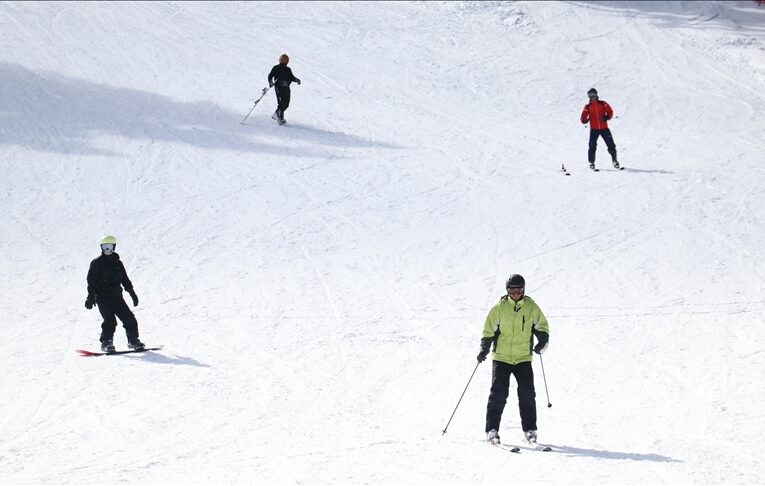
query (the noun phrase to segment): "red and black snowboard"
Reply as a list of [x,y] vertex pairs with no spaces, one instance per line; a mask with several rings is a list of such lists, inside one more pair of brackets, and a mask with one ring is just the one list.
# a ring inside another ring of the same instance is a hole
[[120,351],[115,351],[110,353],[104,352],[94,352],[80,349],[74,350],[82,356],[94,356],[117,355],[133,353],[137,353],[149,351],[154,351],[162,349],[163,346],[158,346],[156,347],[149,347],[139,350],[132,349],[128,350]]

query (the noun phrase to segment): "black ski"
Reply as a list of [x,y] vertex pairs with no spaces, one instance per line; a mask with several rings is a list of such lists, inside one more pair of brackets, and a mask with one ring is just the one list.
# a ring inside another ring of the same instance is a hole
[[492,444],[495,446],[499,448],[513,453],[517,453],[520,454],[520,448],[516,446],[507,445],[503,444],[499,443],[501,444]]

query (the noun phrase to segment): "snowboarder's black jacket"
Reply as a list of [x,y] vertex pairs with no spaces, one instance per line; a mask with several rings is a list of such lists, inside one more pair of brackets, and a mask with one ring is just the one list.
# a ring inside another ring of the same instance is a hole
[[275,85],[279,87],[289,86],[293,82],[300,81],[293,74],[290,68],[283,64],[278,64],[273,67],[268,76],[269,85]]
[[98,298],[105,297],[114,297],[122,294],[121,284],[129,294],[133,295],[134,291],[132,283],[128,277],[124,266],[116,252],[109,255],[103,254],[91,262],[87,277],[87,283],[88,297]]

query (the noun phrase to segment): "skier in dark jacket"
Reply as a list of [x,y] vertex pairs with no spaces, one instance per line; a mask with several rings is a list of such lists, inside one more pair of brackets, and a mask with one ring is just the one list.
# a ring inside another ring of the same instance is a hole
[[276,120],[281,124],[287,123],[284,117],[284,113],[289,106],[291,94],[290,83],[295,82],[300,86],[301,80],[294,76],[291,70],[288,66],[289,58],[287,54],[282,54],[279,58],[279,63],[273,67],[268,76],[268,82],[270,87],[275,87],[275,91],[277,99],[278,106],[272,118]]
[[580,121],[584,124],[590,123],[590,131],[588,155],[589,165],[591,169],[595,169],[595,156],[598,138],[603,137],[615,168],[620,169],[620,165],[617,159],[617,152],[614,140],[608,125],[607,121],[613,117],[613,111],[610,105],[606,102],[599,99],[596,88],[591,88],[587,93],[588,97],[590,101],[585,106],[580,117]]
[[116,238],[112,236],[105,236],[100,243],[102,254],[91,262],[87,277],[87,290],[88,294],[85,303],[85,307],[90,310],[96,304],[103,318],[101,337],[100,335],[101,349],[105,352],[114,352],[113,338],[117,323],[117,317],[122,321],[127,336],[129,348],[140,350],[144,348],[144,344],[139,340],[138,325],[135,316],[125,302],[122,295],[123,287],[130,294],[134,306],[138,306],[138,298],[128,277],[125,268],[118,255],[114,250],[116,246]]

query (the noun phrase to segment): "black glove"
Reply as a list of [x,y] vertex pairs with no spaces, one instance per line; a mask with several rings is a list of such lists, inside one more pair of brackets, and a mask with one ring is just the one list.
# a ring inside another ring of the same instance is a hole
[[93,308],[95,303],[95,299],[94,297],[89,295],[86,299],[85,304],[85,308],[87,309],[91,309]]
[[537,343],[533,350],[536,353],[540,355],[544,353],[547,347],[549,340],[549,334],[545,332],[541,331],[536,331],[535,329],[534,334],[537,339]]
[[583,119],[582,122],[582,124],[587,124],[589,121],[589,119]]
[[607,122],[609,119],[607,115],[605,115],[602,117],[602,121],[604,122]]
[[481,345],[479,354],[477,356],[477,361],[482,363],[486,359],[489,353],[490,349],[491,342],[493,341],[493,338],[481,338]]
[[269,88],[272,88],[274,85],[272,82],[269,82]]
[[138,302],[139,302],[137,295],[136,296],[135,292],[130,292],[130,295],[132,299],[134,307],[138,306]]
[[300,79],[296,79],[296,83],[299,85],[301,84],[301,80]]

